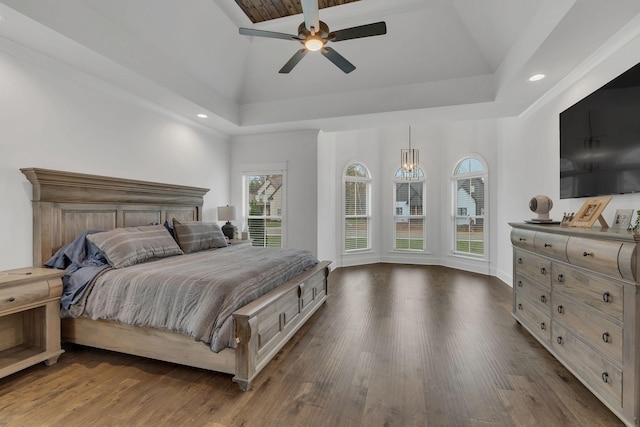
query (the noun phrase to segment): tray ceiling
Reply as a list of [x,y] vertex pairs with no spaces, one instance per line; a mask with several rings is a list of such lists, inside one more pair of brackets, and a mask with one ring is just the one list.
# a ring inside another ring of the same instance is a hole
[[[236,0],[236,2],[247,16],[253,23],[257,23],[295,15],[302,13],[302,8],[299,0]],[[355,2],[360,0],[319,0],[319,8],[321,9],[345,4]]]

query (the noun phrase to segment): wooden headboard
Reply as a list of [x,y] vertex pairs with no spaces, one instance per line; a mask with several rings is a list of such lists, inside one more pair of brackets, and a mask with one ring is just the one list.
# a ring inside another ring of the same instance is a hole
[[210,189],[116,178],[35,168],[22,168],[22,172],[33,185],[33,266],[41,266],[62,246],[73,241],[82,232],[88,230],[106,230],[121,227],[147,225],[157,223],[161,224],[173,218],[180,220],[201,220],[202,215],[203,197]]

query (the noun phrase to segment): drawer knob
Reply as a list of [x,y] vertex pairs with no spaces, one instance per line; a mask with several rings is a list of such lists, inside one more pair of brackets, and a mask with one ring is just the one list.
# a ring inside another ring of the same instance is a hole
[[518,287],[522,287],[523,285],[522,281],[520,279],[517,283],[517,284]]
[[540,296],[540,301],[543,303],[547,302],[546,301],[546,297],[547,296],[544,295]]
[[522,310],[523,308],[522,304],[520,303],[518,303],[518,310]]
[[589,256],[593,256],[593,253],[590,253],[585,251],[584,253],[583,251],[583,256],[585,257]]
[[540,270],[540,274],[543,275],[547,274],[546,273],[546,268],[542,267]]
[[552,247],[552,245],[550,244],[545,243],[544,245],[545,249],[547,247]]
[[560,336],[558,336],[557,339],[557,343],[561,345],[563,344],[563,338]]
[[558,305],[557,309],[558,313],[562,314],[564,313],[564,309],[562,305]]
[[526,238],[524,238],[520,237],[519,240],[520,241],[526,241]]
[[541,322],[540,327],[543,331],[544,330],[546,329],[546,326],[544,322]]
[[609,377],[607,372],[603,372],[602,375],[602,379],[604,383],[609,383]]
[[611,294],[608,292],[604,292],[602,296],[604,302],[606,303],[610,303],[611,301]]
[[16,298],[15,300],[15,297],[10,297],[8,300],[8,302],[15,302]]
[[562,274],[559,274],[557,277],[557,281],[560,283],[563,283],[564,282],[564,278]]
[[605,343],[609,343],[610,341],[610,336],[608,332],[604,332],[602,335],[602,339]]
[[518,258],[518,261],[517,259],[518,264],[522,264],[523,262],[522,258]]

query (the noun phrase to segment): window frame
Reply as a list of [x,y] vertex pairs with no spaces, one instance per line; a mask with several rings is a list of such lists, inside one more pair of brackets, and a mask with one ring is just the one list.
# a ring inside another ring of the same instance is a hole
[[[372,251],[372,226],[373,222],[372,207],[372,178],[369,168],[363,162],[357,161],[349,161],[343,169],[342,180],[342,253],[346,255]],[[347,208],[346,197],[346,188],[347,182],[362,183],[366,183],[366,203],[367,211],[366,215],[346,215]],[[346,244],[347,236],[347,218],[367,218],[367,232],[366,236],[367,246],[363,248],[348,249]],[[352,165],[358,165],[362,167],[366,173],[367,177],[348,176],[347,172]]]
[[[486,161],[480,156],[476,154],[472,154],[461,158],[456,162],[451,175],[452,203],[451,214],[453,235],[452,236],[452,252],[454,255],[479,259],[487,260],[489,256],[489,243],[488,239],[489,233],[489,170]],[[458,182],[461,180],[469,180],[473,178],[481,178],[484,183],[484,213],[471,215],[459,215],[458,212],[460,208],[458,204]],[[457,248],[458,241],[457,237],[458,229],[458,220],[467,219],[473,218],[476,223],[478,218],[482,218],[483,228],[483,236],[482,240],[483,250],[482,254],[472,253],[470,247],[468,252],[460,251]],[[478,161],[482,167],[482,171],[473,171],[460,173],[456,173],[464,161],[472,159]]]
[[[392,239],[394,252],[423,253],[427,251],[427,219],[426,212],[427,208],[426,203],[426,175],[421,167],[417,167],[419,174],[419,178],[407,179],[401,177],[402,168],[397,169],[393,178],[393,199],[393,214]],[[412,215],[410,212],[409,215],[398,215],[397,211],[398,207],[396,206],[397,200],[397,196],[398,184],[410,184],[413,182],[420,182],[422,185],[422,215]],[[413,219],[422,219],[422,249],[411,249],[411,243],[408,244],[409,248],[397,248],[397,218],[406,218],[409,223]]]
[[[272,165],[270,166],[255,166],[247,169],[242,172],[242,190],[243,196],[242,205],[244,221],[243,226],[249,229],[249,219],[261,219],[266,221],[270,219],[280,220],[280,240],[281,248],[287,248],[287,242],[287,172],[286,167],[278,165]],[[267,176],[270,175],[282,175],[281,192],[281,196],[282,200],[280,209],[282,215],[271,215],[250,216],[250,204],[248,186],[248,179],[252,176]],[[261,247],[276,247],[278,246],[259,245],[255,245],[250,232],[249,236],[252,246]]]

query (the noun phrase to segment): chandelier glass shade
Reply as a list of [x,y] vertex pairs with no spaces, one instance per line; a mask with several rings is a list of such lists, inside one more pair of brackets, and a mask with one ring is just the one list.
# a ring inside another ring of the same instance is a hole
[[411,127],[409,127],[409,148],[405,149],[401,149],[401,166],[403,178],[408,179],[418,178],[419,150],[411,147]]

